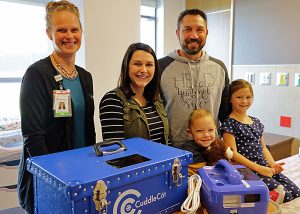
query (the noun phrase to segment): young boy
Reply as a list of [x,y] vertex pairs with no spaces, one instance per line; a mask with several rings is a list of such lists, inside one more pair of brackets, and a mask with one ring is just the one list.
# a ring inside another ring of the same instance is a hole
[[232,156],[232,152],[230,148],[225,145],[221,140],[216,138],[216,124],[214,119],[211,113],[204,109],[195,109],[191,114],[189,118],[189,122],[187,131],[189,135],[194,139],[182,145],[182,149],[189,151],[193,153],[193,164],[190,164],[188,169],[189,175],[195,174],[200,167],[207,165],[213,165],[220,159],[225,159],[230,160]]

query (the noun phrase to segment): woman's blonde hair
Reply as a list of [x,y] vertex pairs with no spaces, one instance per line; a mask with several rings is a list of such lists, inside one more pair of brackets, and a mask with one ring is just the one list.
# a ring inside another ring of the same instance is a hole
[[80,28],[82,28],[82,26],[80,20],[80,16],[78,7],[74,4],[66,0],[62,0],[60,1],[51,1],[47,3],[46,8],[46,13],[45,17],[46,25],[47,28],[51,28],[51,21],[53,13],[57,11],[67,11],[72,13],[76,15],[78,18],[80,24]]
[[191,127],[193,120],[200,118],[206,117],[210,117],[214,122],[216,126],[215,120],[212,114],[208,110],[202,109],[196,109],[190,114],[189,121],[189,127]]

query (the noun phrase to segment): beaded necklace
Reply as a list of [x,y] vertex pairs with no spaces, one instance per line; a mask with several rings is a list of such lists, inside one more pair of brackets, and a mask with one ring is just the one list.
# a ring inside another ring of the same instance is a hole
[[68,73],[56,59],[53,54],[51,55],[56,65],[59,69],[61,74],[66,77],[70,79],[73,79],[77,77],[78,73],[75,67],[74,69],[73,69],[70,75],[69,73]]

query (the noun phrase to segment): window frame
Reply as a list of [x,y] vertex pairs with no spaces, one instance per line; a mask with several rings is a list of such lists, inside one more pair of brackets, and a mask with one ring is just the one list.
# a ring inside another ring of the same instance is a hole
[[144,6],[151,7],[155,9],[155,13],[154,16],[142,15],[141,13],[141,20],[142,18],[152,20],[154,21],[154,36],[155,34],[154,39],[154,50],[156,54],[157,50],[157,7],[158,3],[157,0],[141,0],[141,6]]
[[[13,3],[24,4],[36,6],[43,6],[49,1],[47,0],[0,0],[0,1],[5,2],[9,2]],[[1,77],[1,74],[0,76],[0,84],[3,83],[21,83],[22,79],[22,77],[8,77],[10,76]]]
[[[17,86],[16,90],[20,90],[18,89],[17,89],[22,83],[23,75],[15,75],[14,72],[10,74],[9,71],[7,74],[5,71],[6,66],[4,65],[3,69],[0,70],[4,71],[4,73],[0,75],[0,84],[1,86],[9,84],[13,84]],[[37,6],[42,8],[49,1],[45,0],[0,0],[3,3],[14,3],[20,5]],[[10,112],[6,112],[7,109],[10,108],[10,104],[6,106],[4,104],[4,109],[2,109],[6,111],[0,113],[0,119],[5,118],[9,118],[17,121],[21,118],[20,117],[19,111],[15,111],[15,106],[14,106],[12,111]],[[14,97],[18,100],[14,100],[11,102],[18,102],[19,98],[20,97]],[[16,51],[12,53],[19,53]],[[16,91],[17,92],[12,92],[15,93],[20,93]],[[10,70],[8,65],[8,70]],[[24,68],[26,70],[27,68],[28,67]],[[4,97],[5,99],[5,94]]]

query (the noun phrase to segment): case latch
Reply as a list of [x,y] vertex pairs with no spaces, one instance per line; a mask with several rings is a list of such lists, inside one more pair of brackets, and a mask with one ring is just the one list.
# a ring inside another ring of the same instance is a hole
[[180,186],[182,183],[182,178],[184,177],[181,172],[181,168],[182,169],[180,160],[177,158],[175,158],[175,159],[172,166],[172,173],[173,183],[177,184],[176,185],[176,186]]
[[95,204],[95,209],[100,212],[101,210],[102,212],[100,213],[107,213],[107,205],[109,204],[106,199],[107,193],[107,187],[103,180],[99,180],[96,185],[93,191],[93,200]]

